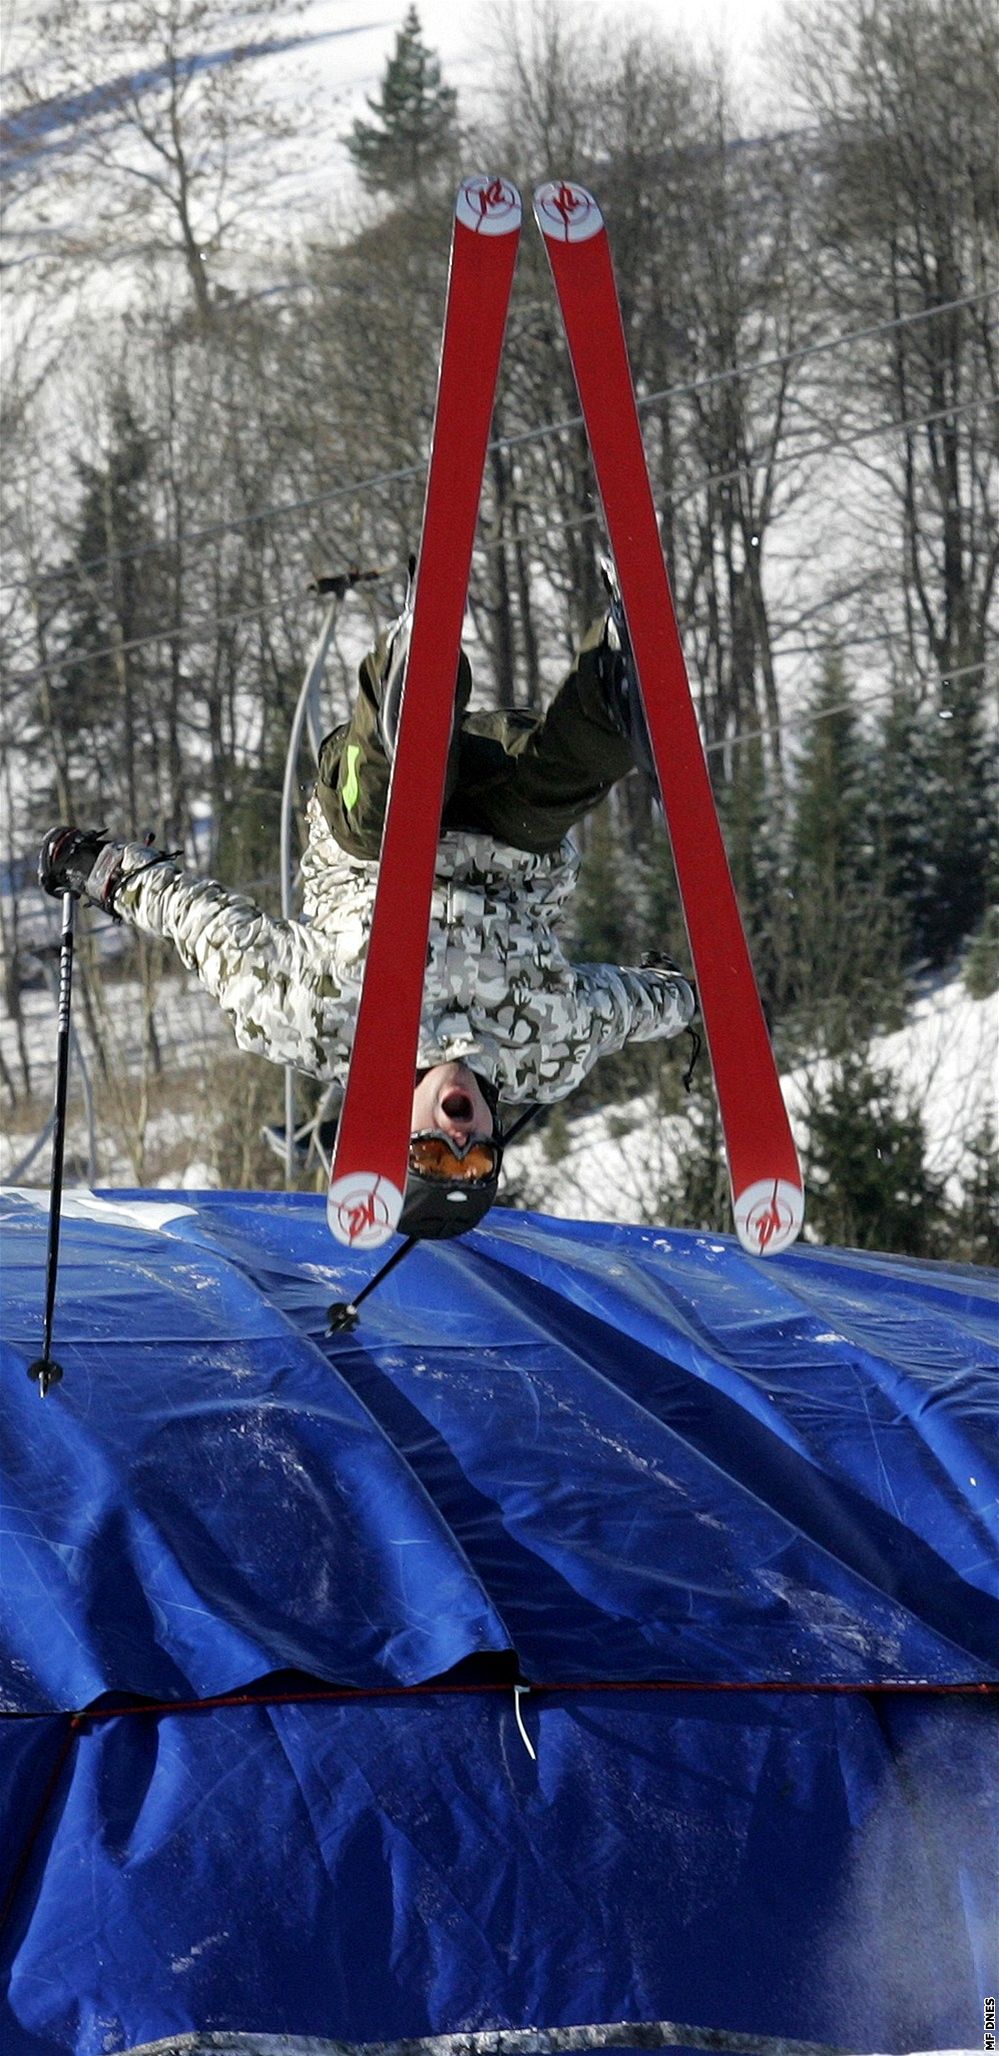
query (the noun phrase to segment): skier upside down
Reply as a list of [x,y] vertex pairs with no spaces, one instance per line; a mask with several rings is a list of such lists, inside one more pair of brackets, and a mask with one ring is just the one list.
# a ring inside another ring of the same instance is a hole
[[[611,617],[603,617],[583,639],[570,672],[544,714],[468,711],[472,680],[466,656],[460,658],[434,887],[411,1123],[409,1182],[399,1231],[429,1236],[460,1232],[482,1217],[496,1196],[502,1151],[498,1104],[553,1103],[572,1093],[602,1054],[683,1032],[696,1010],[692,987],[669,958],[647,957],[640,969],[568,962],[557,935],[579,870],[569,831],[637,763],[651,765],[640,702]],[[70,891],[150,935],[169,941],[225,1012],[239,1046],[326,1083],[346,1081],[376,890],[379,850],[398,724],[410,619],[405,613],[361,665],[354,715],[322,743],[302,863],[303,917],[293,921],[271,917],[248,898],[183,869],[173,854],[64,825],[49,832],[38,859],[41,884],[55,896]],[[465,1199],[458,1224],[440,1200],[458,1185]],[[391,1022],[386,1023],[385,1062],[391,1063]]]

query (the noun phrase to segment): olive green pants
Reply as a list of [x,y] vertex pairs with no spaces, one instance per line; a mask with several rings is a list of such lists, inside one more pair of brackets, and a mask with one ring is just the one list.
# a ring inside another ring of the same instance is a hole
[[[524,711],[467,713],[473,679],[463,652],[456,681],[456,717],[446,776],[442,829],[471,829],[531,853],[553,851],[576,821],[600,801],[633,764],[631,747],[608,715],[602,681],[617,657],[606,648],[603,618],[585,636],[568,676],[543,716]],[[334,730],[321,745],[316,792],[325,817],[337,842],[351,855],[369,859],[379,855],[391,769],[378,729],[381,683],[389,650],[385,638],[360,666],[358,697],[351,721]]]

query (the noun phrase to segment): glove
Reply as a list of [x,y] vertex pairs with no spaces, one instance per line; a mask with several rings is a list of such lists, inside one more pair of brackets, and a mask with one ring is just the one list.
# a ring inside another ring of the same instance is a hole
[[84,830],[68,825],[60,825],[49,831],[40,849],[38,861],[38,878],[42,889],[52,896],[60,897],[68,893],[78,897],[85,896],[95,864],[108,839],[105,830]]
[[[693,997],[695,1016],[699,1010],[697,989],[692,977],[683,971],[675,959],[663,952],[651,951],[644,953],[641,959],[641,968],[655,972],[678,976],[689,986]],[[689,1022],[684,1032],[691,1039],[692,1049],[686,1072],[683,1077],[684,1089],[690,1093],[701,1046],[701,1037]]]
[[686,977],[680,964],[673,958],[665,953],[657,951],[646,951],[640,959],[641,968],[660,970],[669,972]]
[[116,892],[124,877],[134,877],[153,865],[172,860],[177,853],[153,849],[151,835],[144,846],[144,861],[132,862],[126,872],[124,862],[125,852],[131,849],[138,855],[140,850],[123,842],[110,842],[104,830],[83,830],[63,824],[51,830],[42,844],[38,864],[39,883],[46,892],[58,898],[69,892],[119,919],[114,903]]
[[672,956],[660,951],[647,951],[641,956],[640,965],[642,969],[678,976],[689,986],[694,998],[695,1012],[699,1010],[697,990],[692,976],[683,970],[681,966]]

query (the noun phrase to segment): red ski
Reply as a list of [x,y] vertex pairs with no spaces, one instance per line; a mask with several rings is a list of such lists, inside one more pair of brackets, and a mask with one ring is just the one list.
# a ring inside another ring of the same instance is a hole
[[802,1178],[727,860],[690,689],[658,530],[607,233],[598,205],[584,188],[566,181],[542,185],[535,194],[535,215],[546,244],[592,454],[663,800],[725,1136],[737,1231],[744,1248],[758,1255],[774,1253],[793,1242],[804,1220]]
[[394,1233],[403,1205],[432,891],[453,711],[452,684],[456,677],[472,550],[521,218],[520,195],[505,179],[478,176],[464,180],[456,204],[437,398],[416,583],[410,645],[381,852],[378,888],[345,1098],[337,1132],[327,1210],[329,1225],[336,1239],[360,1249],[378,1247]]

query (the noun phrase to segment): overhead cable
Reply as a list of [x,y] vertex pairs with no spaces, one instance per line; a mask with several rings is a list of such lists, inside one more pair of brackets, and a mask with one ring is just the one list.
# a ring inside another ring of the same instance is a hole
[[[995,298],[999,293],[999,286],[923,309],[860,330],[844,332],[761,359],[746,367],[727,367],[696,380],[681,382],[637,399],[641,412],[674,399],[691,396],[721,384],[748,380],[766,371],[796,363],[808,357],[840,349]],[[257,525],[280,521],[334,503],[422,478],[426,469],[425,460],[361,477],[352,483],[282,503],[268,505],[190,532],[184,540],[189,547]],[[577,415],[493,439],[489,451],[513,449],[581,428],[583,419]],[[114,556],[113,562],[134,561],[157,551],[162,545],[144,544]],[[113,559],[106,555],[87,560],[75,569],[79,575],[102,567]],[[0,590],[33,590],[32,580],[0,581]]]
[[[178,624],[88,651],[80,651],[47,660],[23,672],[9,674],[11,685],[18,687],[33,683],[39,678],[83,665],[92,665],[138,649],[167,641],[186,645],[206,639],[215,629],[250,619],[262,619],[287,608],[287,598],[227,614],[208,617],[206,621],[190,625]],[[981,399],[960,408],[946,408],[933,414],[880,424],[827,444],[813,446],[785,461],[799,463],[808,458],[852,448],[863,442],[979,412],[999,404],[995,401]],[[726,472],[708,474],[679,493],[662,495],[664,505],[682,506],[708,487],[717,487],[749,474],[745,465]],[[563,531],[579,528],[599,519],[597,509],[559,525]],[[536,525],[527,535],[553,532],[550,523],[542,529]],[[117,563],[127,561],[131,553],[125,552],[120,558],[100,560]],[[487,548],[500,547],[499,539],[486,544]],[[162,552],[169,546],[162,544],[150,547]]]

